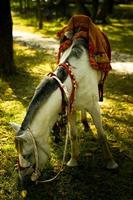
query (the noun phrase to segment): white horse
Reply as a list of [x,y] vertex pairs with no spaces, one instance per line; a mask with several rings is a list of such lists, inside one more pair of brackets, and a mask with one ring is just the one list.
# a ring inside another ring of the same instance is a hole
[[[40,175],[40,173],[44,168],[49,157],[50,153],[50,149],[48,139],[50,133],[54,125],[55,124],[62,109],[62,98],[61,91],[59,85],[59,81],[52,77],[45,77],[37,88],[24,120],[21,126],[15,123],[11,123],[12,127],[16,130],[16,138],[15,136],[17,150],[19,154],[19,164],[21,168],[23,168],[24,175],[31,174],[32,181],[35,181]],[[75,95],[75,100],[73,104],[74,108],[72,113],[70,122],[71,124],[70,141],[71,139],[71,157],[67,164],[69,166],[77,166],[78,164],[77,160],[79,152],[78,153],[77,139],[76,116],[76,111],[82,111],[82,118],[86,118],[86,112],[89,112],[93,120],[96,127],[100,144],[101,144],[103,153],[107,168],[112,169],[119,167],[115,161],[109,149],[102,125],[100,112],[98,86],[101,76],[101,72],[93,69],[90,65],[88,55],[88,51],[86,48],[84,39],[79,39],[74,41],[70,47],[63,53],[60,59],[60,65],[68,62],[72,72],[76,80],[78,86],[77,87]],[[60,80],[65,86],[70,96],[73,86],[72,80],[66,70],[62,67],[58,66],[55,72],[54,72]],[[34,177],[34,167],[32,166],[36,166],[36,177]]]

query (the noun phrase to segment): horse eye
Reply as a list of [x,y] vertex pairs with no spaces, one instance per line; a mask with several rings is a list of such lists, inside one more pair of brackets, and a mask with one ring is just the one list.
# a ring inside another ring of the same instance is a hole
[[68,39],[66,38],[68,37],[64,36],[60,39],[60,43],[62,43],[66,41]]
[[25,160],[28,160],[29,159],[31,155],[29,154],[25,155],[22,155]]

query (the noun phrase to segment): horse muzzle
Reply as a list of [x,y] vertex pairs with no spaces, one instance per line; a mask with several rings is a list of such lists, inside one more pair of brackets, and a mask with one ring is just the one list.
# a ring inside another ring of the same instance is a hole
[[22,182],[22,185],[25,181],[26,180],[30,178],[32,182],[33,180],[33,182],[37,181],[37,180],[40,176],[41,174],[39,170],[36,170],[36,168],[35,163],[32,167],[32,165],[30,165],[26,167],[22,167],[18,162],[18,169],[20,182]]

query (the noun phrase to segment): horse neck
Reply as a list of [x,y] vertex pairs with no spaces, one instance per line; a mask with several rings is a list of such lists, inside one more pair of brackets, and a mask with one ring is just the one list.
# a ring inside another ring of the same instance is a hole
[[[46,140],[48,139],[48,136],[58,118],[59,113],[61,112],[62,106],[62,97],[60,89],[58,88],[57,90],[53,92],[46,102],[40,107],[36,113],[30,126],[30,127],[33,132],[36,139],[40,139],[39,138]],[[71,92],[71,82],[69,76],[64,83],[68,89],[69,92]]]

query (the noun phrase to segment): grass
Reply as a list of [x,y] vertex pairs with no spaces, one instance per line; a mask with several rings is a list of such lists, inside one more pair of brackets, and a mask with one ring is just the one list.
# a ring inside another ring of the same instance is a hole
[[133,20],[123,19],[110,19],[110,24],[106,26],[106,25],[101,27],[102,30],[106,33],[109,38],[109,40],[111,44],[112,50],[117,51],[119,51],[121,53],[127,53],[132,54],[133,49],[132,45],[133,31]]
[[[70,169],[66,167],[59,177],[53,182],[40,185],[35,185],[31,184],[27,186],[28,193],[27,200],[81,200],[113,200],[131,200],[133,195],[132,191],[133,185],[132,177],[133,177],[133,145],[132,109],[133,93],[132,89],[133,75],[119,74],[112,71],[109,76],[105,86],[105,93],[104,102],[102,108],[103,125],[113,154],[120,166],[117,171],[107,171],[104,167],[101,152],[101,150],[91,134],[96,132],[92,121],[88,115],[91,127],[91,131],[88,133],[84,133],[81,123],[77,122],[78,127],[80,148],[79,165],[78,167]],[[13,121],[17,123],[21,123],[29,103],[32,97],[35,88],[40,81],[47,73],[55,68],[56,62],[53,52],[45,50],[34,49],[23,45],[15,43],[15,61],[19,72],[17,75],[10,77],[1,77],[0,82],[0,136],[1,144],[0,151],[1,155],[0,162],[1,160],[0,178],[1,185],[0,200],[22,200],[23,198],[20,194],[20,189],[17,184],[17,179],[18,175],[15,169],[15,165],[17,161],[17,154],[14,145],[14,132],[9,126],[8,122]],[[62,143],[58,146],[52,143],[51,148],[52,159],[47,167],[43,177],[46,178],[50,178],[59,171],[59,167],[62,159],[63,145]],[[122,48],[124,40],[119,44],[116,40],[114,31],[123,33],[122,25],[119,20],[112,20],[112,24],[108,26],[103,27],[109,34],[112,38],[112,42],[115,41],[114,46],[114,50],[119,50]],[[126,47],[121,51],[131,53],[131,47],[130,42],[132,33],[131,29],[132,25],[130,22],[126,24],[127,29],[131,35],[129,33],[129,39]],[[35,32],[34,28],[28,27],[22,22],[19,28],[24,27],[24,30]],[[54,33],[51,28],[51,38]],[[67,161],[70,155],[68,151],[67,156]],[[19,25],[20,17],[17,22]],[[116,30],[112,28],[116,26]]]
[[43,29],[41,30],[38,29],[38,23],[35,17],[34,16],[27,18],[27,16],[23,15],[22,16],[13,12],[12,13],[14,24],[13,26],[15,30],[16,29],[23,31],[29,31],[33,33],[39,34],[43,36],[48,37],[56,38],[56,34],[60,29],[60,28],[64,26],[66,22],[64,19],[60,18],[49,22],[50,21],[45,21],[43,24]]

